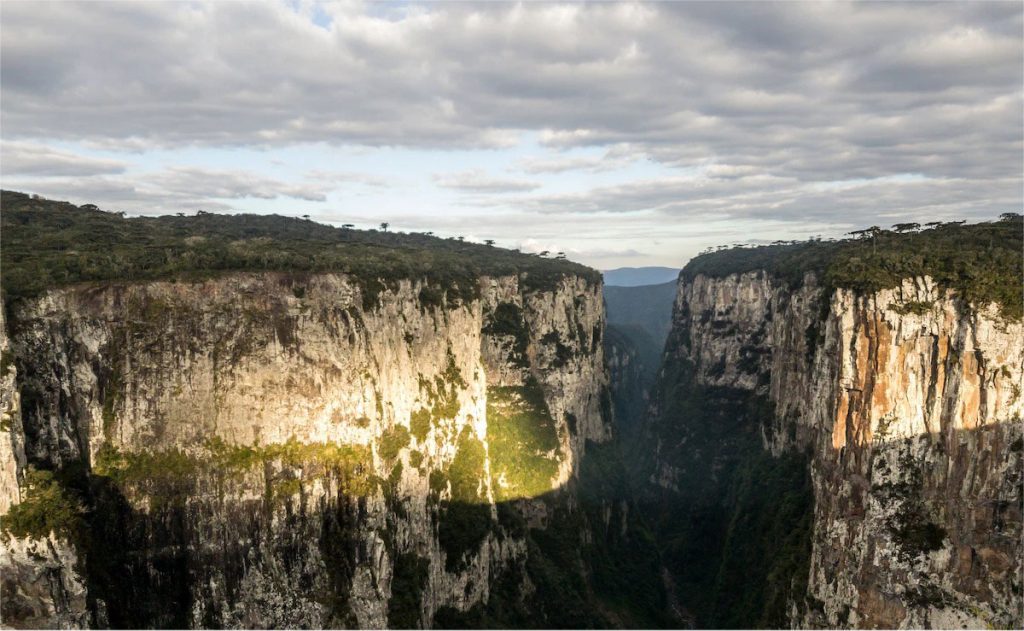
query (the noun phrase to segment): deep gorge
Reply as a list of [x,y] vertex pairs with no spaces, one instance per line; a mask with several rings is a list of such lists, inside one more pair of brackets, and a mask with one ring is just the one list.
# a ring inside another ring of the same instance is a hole
[[[972,302],[936,269],[855,287],[828,267],[781,268],[791,249],[765,258],[744,249],[697,258],[680,274],[663,352],[653,353],[607,322],[600,278],[582,266],[419,237],[347,234],[293,219],[257,232],[215,217],[166,218],[160,257],[129,247],[144,238],[130,219],[5,197],[0,454],[3,622],[12,626],[211,628],[552,627],[1021,627],[1022,437],[1024,334],[1020,320],[998,302]],[[112,229],[112,241],[67,272],[65,249],[20,251],[19,232],[57,219],[74,229],[91,221]],[[319,258],[303,258],[312,246],[285,241],[284,233],[314,240]],[[365,248],[380,259],[347,258],[347,248]],[[270,260],[268,238],[281,240],[283,256]]]

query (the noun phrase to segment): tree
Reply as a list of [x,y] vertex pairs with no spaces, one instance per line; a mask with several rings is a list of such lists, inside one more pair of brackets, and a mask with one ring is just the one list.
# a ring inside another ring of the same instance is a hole
[[484,241],[485,245],[489,246],[493,246],[495,244],[495,240],[491,239],[488,239]]
[[898,223],[892,226],[896,232],[901,233],[911,231],[915,231],[921,228],[919,223],[910,222],[906,223]]
[[999,215],[1000,221],[1019,221],[1024,220],[1024,215],[1014,212],[1006,212]]
[[380,228],[385,232],[387,232],[390,225],[388,222],[383,222],[380,224]]
[[872,242],[872,255],[876,255],[877,237],[884,231],[878,226],[873,226],[866,229],[855,231],[851,231],[849,234],[862,238],[866,238],[870,237]]
[[354,228],[354,224],[346,223],[341,226],[342,229],[350,229]]
[[538,256],[543,257],[547,257],[550,253],[550,251],[546,250],[545,250],[538,253]]
[[302,219],[309,221],[310,219],[310,215],[306,214],[304,215],[302,215]]
[[458,236],[457,239],[459,242],[463,242],[465,241],[465,237],[463,236]]

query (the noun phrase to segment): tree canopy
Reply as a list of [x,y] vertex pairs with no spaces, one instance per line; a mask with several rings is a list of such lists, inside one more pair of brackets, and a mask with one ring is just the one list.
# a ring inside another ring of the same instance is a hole
[[557,261],[486,245],[415,234],[338,228],[303,219],[272,215],[233,215],[203,212],[152,217],[127,217],[95,208],[33,197],[18,192],[4,191],[0,195],[0,275],[5,299],[34,295],[51,287],[90,281],[137,281],[167,279],[200,279],[231,271],[337,272],[351,275],[356,281],[375,292],[402,279],[421,279],[446,291],[450,299],[468,299],[479,294],[479,276],[518,275],[526,290],[552,289],[564,276],[575,275],[600,283],[600,272],[570,261]]
[[802,282],[806,273],[814,272],[827,287],[843,287],[868,292],[895,287],[905,278],[929,275],[942,286],[957,292],[964,300],[976,305],[998,303],[1005,318],[1020,319],[1024,309],[1024,217],[1016,213],[1004,213],[998,220],[971,224],[960,221],[927,223],[922,231],[917,224],[897,224],[893,232],[876,226],[850,233],[860,238],[831,241],[809,241],[752,247],[739,247],[706,253],[692,259],[681,272],[684,277],[691,279],[698,275],[721,277],[736,273],[762,270],[793,287]]

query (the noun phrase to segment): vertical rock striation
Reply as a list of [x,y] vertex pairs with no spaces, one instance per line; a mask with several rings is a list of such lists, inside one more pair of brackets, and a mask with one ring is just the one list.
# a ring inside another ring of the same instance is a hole
[[[812,627],[1022,627],[1022,415],[1024,411],[1024,326],[1002,318],[996,306],[971,307],[927,277],[907,279],[897,288],[862,295],[845,289],[824,293],[811,273],[794,288],[758,271],[715,278],[700,275],[680,282],[655,415],[647,437],[655,455],[643,470],[647,479],[670,496],[686,493],[679,486],[695,468],[708,467],[713,484],[731,476],[733,493],[715,511],[728,513],[743,478],[742,466],[761,457],[739,448],[736,436],[705,439],[718,429],[685,421],[694,415],[685,402],[720,395],[756,403],[757,410],[729,432],[757,432],[761,449],[783,460],[796,457],[806,463],[813,487],[813,505],[807,505],[809,555],[785,576],[788,623]],[[745,415],[742,410],[728,419],[711,419],[719,427]],[[760,508],[765,516],[781,510],[778,505]],[[728,583],[728,560],[720,560]]]
[[[68,497],[82,498],[81,524],[61,537],[47,532],[4,539],[4,623],[16,626],[251,627],[418,627],[454,619],[505,597],[523,606],[534,588],[532,533],[542,532],[555,513],[572,513],[583,458],[612,438],[601,336],[605,325],[599,284],[568,275],[549,290],[524,290],[520,277],[480,277],[477,298],[464,301],[419,282],[405,281],[374,296],[339,274],[232,273],[209,281],[95,285],[56,289],[16,304],[4,334],[3,431],[0,435],[0,500],[11,524],[43,501],[18,489],[32,470],[55,472]],[[27,567],[25,546],[51,550],[49,559]],[[582,566],[559,570],[584,581]],[[580,535],[610,524],[585,522]]]

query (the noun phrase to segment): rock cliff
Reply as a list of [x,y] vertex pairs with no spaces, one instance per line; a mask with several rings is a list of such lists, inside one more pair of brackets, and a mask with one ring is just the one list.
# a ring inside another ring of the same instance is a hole
[[[404,280],[372,297],[343,274],[233,273],[196,282],[105,283],[56,289],[14,304],[4,337],[3,507],[9,529],[3,548],[5,625],[230,627],[414,627],[442,623],[502,597],[521,607],[538,585],[534,533],[569,514],[583,520],[576,536],[587,537],[591,525],[576,507],[575,490],[585,454],[611,439],[600,284],[568,275],[549,291],[525,291],[518,277],[480,277],[477,299],[441,298],[422,282]],[[26,533],[53,501],[71,503],[71,519],[62,531]],[[626,532],[619,504],[599,502],[606,514],[593,526]],[[55,471],[57,496],[32,490],[31,477]],[[583,581],[582,569],[560,568]]]
[[[745,583],[732,560],[738,540],[770,539],[747,549],[747,573],[764,576],[757,597],[745,604],[755,612],[745,623],[824,627],[1022,627],[1022,415],[1024,411],[1024,328],[1019,320],[1004,318],[996,304],[973,306],[927,276],[907,278],[895,288],[868,292],[823,288],[813,272],[790,284],[763,270],[720,275],[681,277],[654,416],[646,437],[655,454],[641,471],[661,491],[660,498],[684,498],[683,532],[663,527],[663,533],[687,536],[691,546],[667,555],[686,584],[688,559],[718,564],[718,584],[691,583],[710,596],[692,601],[704,619],[738,623],[744,620],[727,617],[737,603],[722,593]],[[722,525],[725,539],[701,530],[710,523]],[[701,481],[718,498],[688,488]],[[716,552],[694,551],[694,540],[709,544]]]

